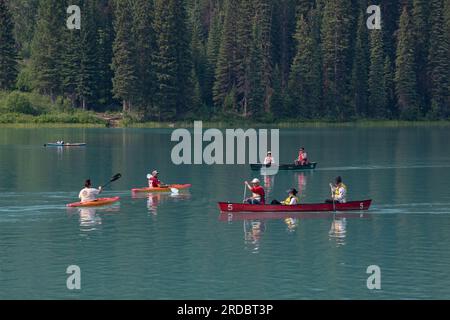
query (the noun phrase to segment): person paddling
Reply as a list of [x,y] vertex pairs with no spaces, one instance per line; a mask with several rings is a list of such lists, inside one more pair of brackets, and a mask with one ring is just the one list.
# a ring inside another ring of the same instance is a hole
[[296,165],[303,165],[301,166],[308,164],[308,157],[304,147],[302,147],[299,151],[298,159],[295,161]]
[[284,201],[280,202],[276,200],[273,200],[271,204],[274,205],[295,205],[299,204],[299,200],[297,196],[298,193],[296,189],[295,188],[291,188],[293,189],[288,190],[288,196]]
[[147,175],[149,186],[151,188],[160,188],[167,187],[161,183],[163,182],[161,182],[158,178],[158,174],[160,173],[156,170],[154,170],[151,175]]
[[342,203],[346,203],[347,187],[343,182],[341,177],[339,176],[335,179],[335,183],[334,185],[330,183],[330,186],[332,195],[332,199],[325,202],[329,203],[333,203],[335,202]]
[[259,179],[256,178],[252,180],[250,184],[249,184],[246,180],[245,183],[247,187],[252,193],[252,197],[249,198],[244,201],[248,203],[249,204],[265,204],[265,193],[264,189],[261,185],[260,187],[260,183]]
[[99,189],[92,188],[91,180],[89,179],[88,178],[85,182],[85,187],[81,190],[79,194],[79,198],[80,198],[82,203],[93,201],[97,200],[96,199],[96,195],[99,195],[102,191],[102,187],[97,188]]
[[270,150],[267,154],[267,155],[264,161],[264,165],[270,165],[275,164],[275,162],[272,156],[272,154]]

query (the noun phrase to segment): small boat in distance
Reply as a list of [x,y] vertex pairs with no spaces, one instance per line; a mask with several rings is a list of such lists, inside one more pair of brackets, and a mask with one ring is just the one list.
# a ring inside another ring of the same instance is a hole
[[288,164],[271,164],[267,165],[261,164],[251,164],[251,170],[255,170],[254,171],[263,169],[278,168],[278,170],[292,170],[296,171],[305,170],[312,170],[316,168],[317,164],[316,162],[312,162],[304,165]]
[[168,193],[172,192],[172,189],[184,190],[188,189],[193,185],[189,184],[173,184],[166,187],[161,187],[151,188],[147,187],[141,188],[137,188],[131,189],[132,193]]
[[87,145],[86,143],[47,143],[43,145],[45,146],[43,147],[83,147]]
[[225,213],[228,212],[321,212],[344,211],[355,211],[368,210],[371,204],[372,200],[363,200],[361,201],[354,201],[343,203],[324,203],[310,204],[288,205],[258,205],[239,203],[219,202],[218,204],[221,212]]

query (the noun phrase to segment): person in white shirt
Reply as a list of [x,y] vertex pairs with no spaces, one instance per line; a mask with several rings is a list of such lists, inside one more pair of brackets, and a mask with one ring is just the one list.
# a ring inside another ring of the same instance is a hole
[[102,191],[102,187],[100,187],[97,189],[91,187],[91,182],[89,178],[85,183],[85,188],[81,190],[79,194],[79,198],[80,198],[82,203],[96,200],[96,196],[100,194]]
[[275,162],[272,156],[272,154],[270,150],[267,154],[267,155],[264,161],[264,165],[268,165],[275,164]]

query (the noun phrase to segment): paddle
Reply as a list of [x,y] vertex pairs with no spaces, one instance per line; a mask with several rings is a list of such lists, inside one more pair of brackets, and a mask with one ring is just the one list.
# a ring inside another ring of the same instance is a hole
[[173,188],[171,187],[170,189],[172,193],[176,195],[179,194],[179,189],[175,188]]
[[102,190],[104,188],[113,182],[114,182],[120,179],[123,176],[119,173],[115,175],[110,179],[110,181],[109,182],[102,186]]
[[247,185],[248,184],[244,183],[244,190],[243,203],[245,203],[246,197]]
[[333,211],[337,212],[336,211],[336,206],[334,198],[333,189],[333,187],[331,183],[330,182],[331,196],[331,197],[333,201]]

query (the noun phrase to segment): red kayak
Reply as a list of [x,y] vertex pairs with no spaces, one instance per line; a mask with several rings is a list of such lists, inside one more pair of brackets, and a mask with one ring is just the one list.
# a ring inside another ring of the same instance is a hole
[[362,201],[353,201],[345,203],[340,203],[330,204],[326,203],[310,204],[288,205],[255,205],[239,203],[220,202],[219,205],[221,212],[320,212],[341,211],[345,211],[368,210],[371,204],[372,200],[364,200]]

